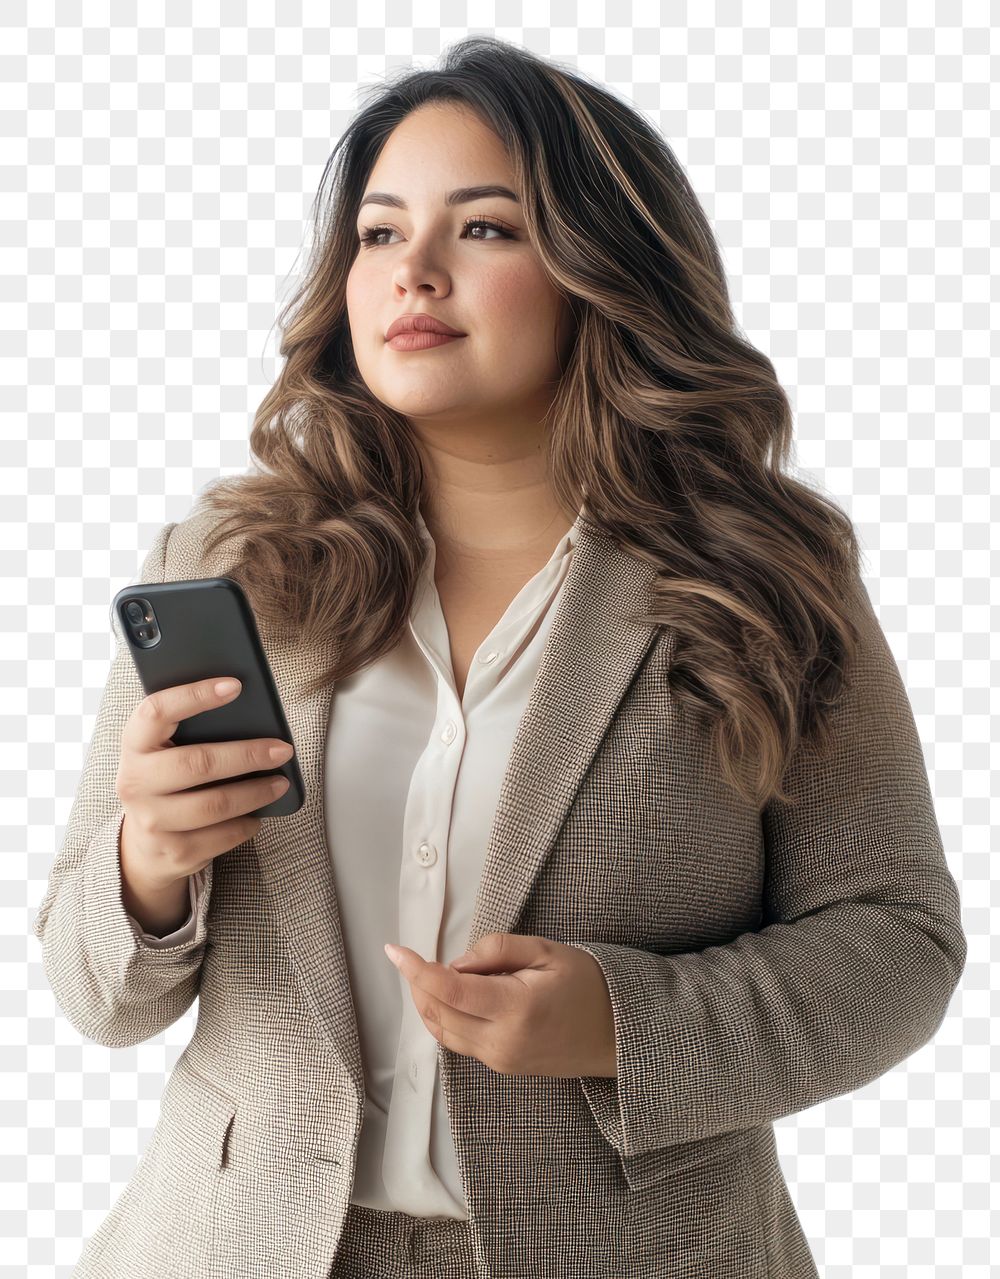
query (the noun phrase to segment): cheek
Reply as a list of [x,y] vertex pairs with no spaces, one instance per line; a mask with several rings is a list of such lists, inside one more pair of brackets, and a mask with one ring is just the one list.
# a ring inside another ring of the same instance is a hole
[[526,263],[522,268],[514,267],[483,282],[480,307],[473,309],[473,315],[481,313],[485,327],[495,326],[496,334],[526,350],[533,350],[540,356],[554,345],[554,331],[559,316],[561,299],[545,275],[540,272],[537,265]]
[[359,248],[355,255],[348,272],[345,283],[345,299],[348,305],[362,315],[366,309],[370,309],[373,299],[384,295],[376,291],[386,287],[385,275],[379,271],[378,263],[365,256],[366,251]]
[[377,329],[377,318],[372,302],[373,292],[371,283],[365,279],[365,270],[354,265],[349,272],[345,284],[345,306],[348,329],[359,362],[370,360],[373,337]]
[[505,269],[486,273],[479,282],[480,306],[486,314],[512,323],[516,321],[519,327],[534,320],[537,314],[546,311],[551,288],[544,276],[540,276],[537,266],[528,260],[517,261],[512,259],[505,264]]
[[345,303],[349,316],[358,311],[358,304],[363,292],[359,286],[360,276],[356,263],[349,271],[345,284]]

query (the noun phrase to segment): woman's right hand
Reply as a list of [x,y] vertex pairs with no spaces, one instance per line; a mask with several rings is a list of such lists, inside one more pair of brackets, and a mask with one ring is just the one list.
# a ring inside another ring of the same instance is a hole
[[[278,766],[292,756],[294,747],[277,739],[258,739],[177,746],[169,742],[182,720],[227,703],[239,693],[239,684],[229,695],[215,692],[220,676],[157,691],[141,699],[124,726],[115,790],[125,810],[120,839],[121,868],[128,882],[151,891],[165,889],[207,866],[213,859],[257,834],[263,820],[252,811],[269,804],[289,787],[287,777],[253,778],[198,790],[191,787]],[[275,759],[268,752],[278,746],[285,752]]]

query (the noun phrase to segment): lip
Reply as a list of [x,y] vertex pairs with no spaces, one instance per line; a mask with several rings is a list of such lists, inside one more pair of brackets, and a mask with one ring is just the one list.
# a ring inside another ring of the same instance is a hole
[[397,334],[385,344],[392,349],[398,351],[420,351],[448,344],[460,340],[462,335],[452,335],[435,332],[405,331]]
[[387,342],[402,333],[415,332],[440,334],[455,337],[466,336],[462,332],[454,329],[435,317],[425,313],[410,313],[397,318],[389,327],[385,334],[385,338]]

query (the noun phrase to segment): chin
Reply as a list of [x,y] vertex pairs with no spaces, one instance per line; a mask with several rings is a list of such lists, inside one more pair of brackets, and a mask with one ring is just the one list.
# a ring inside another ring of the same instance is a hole
[[382,393],[373,389],[373,393],[387,407],[404,416],[431,416],[455,413],[468,414],[469,408],[460,400],[456,400],[454,396],[436,395],[430,390],[425,394],[404,393],[394,394],[386,388]]

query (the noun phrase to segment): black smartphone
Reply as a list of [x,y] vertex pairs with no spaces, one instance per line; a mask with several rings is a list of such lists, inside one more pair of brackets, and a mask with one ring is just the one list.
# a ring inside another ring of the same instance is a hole
[[[304,783],[297,761],[297,750],[259,634],[254,614],[241,586],[231,578],[214,578],[132,585],[117,592],[112,604],[113,627],[128,644],[141,684],[147,694],[213,677],[235,676],[243,684],[238,695],[224,704],[182,720],[171,740],[175,746],[273,737],[291,743],[296,753],[280,767],[247,772],[239,780],[281,774],[289,779],[289,788],[272,802],[252,811],[258,817],[289,815],[305,803]],[[230,777],[190,788],[196,790],[238,779]]]

